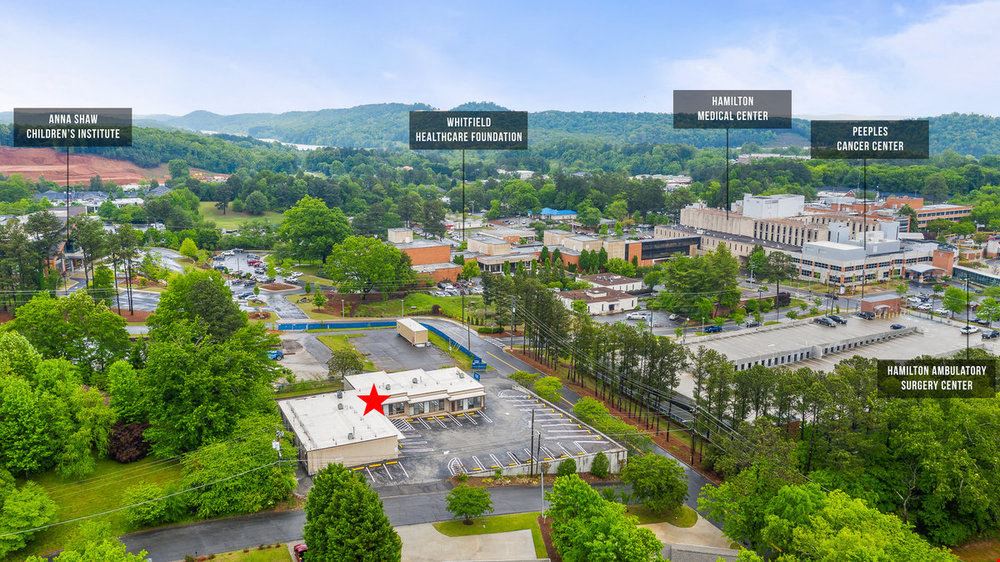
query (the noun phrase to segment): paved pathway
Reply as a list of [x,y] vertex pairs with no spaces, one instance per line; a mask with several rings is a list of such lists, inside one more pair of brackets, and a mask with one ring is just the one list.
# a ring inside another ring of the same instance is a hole
[[535,554],[530,530],[523,530],[492,534],[449,537],[440,533],[430,524],[401,526],[396,529],[402,541],[402,562],[437,562],[443,560],[535,560]]

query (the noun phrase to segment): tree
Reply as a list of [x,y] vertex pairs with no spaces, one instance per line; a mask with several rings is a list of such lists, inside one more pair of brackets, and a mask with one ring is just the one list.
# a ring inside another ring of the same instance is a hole
[[633,561],[658,560],[662,545],[650,530],[638,527],[636,518],[626,515],[624,505],[606,500],[577,474],[556,478],[552,491],[546,493],[546,499],[549,503],[547,514],[552,520],[552,542],[565,562],[585,562],[591,560],[626,560]]
[[267,211],[269,205],[267,196],[259,190],[255,190],[248,195],[244,200],[243,208],[246,213],[257,216],[262,215]]
[[194,261],[197,261],[200,255],[198,245],[190,238],[185,238],[182,242],[179,248],[179,253],[184,256]]
[[113,301],[114,293],[114,274],[108,267],[101,265],[94,270],[93,277],[89,291],[92,297],[97,301],[102,302],[106,305],[110,305]]
[[[248,415],[238,421],[230,439],[205,445],[186,456],[182,461],[182,475],[180,487],[184,489],[196,489],[186,498],[198,518],[209,518],[242,513],[251,513],[271,508],[290,497],[296,485],[295,464],[280,462],[279,452],[272,447],[277,430],[282,428],[281,419],[274,413]],[[283,459],[295,459],[295,449],[286,443],[279,443]]]
[[605,265],[605,268],[607,272],[627,277],[634,277],[636,274],[636,267],[631,263],[620,258],[610,258]]
[[464,280],[472,279],[480,275],[480,270],[477,262],[473,260],[469,260],[465,262],[464,261],[462,271],[460,275]]
[[908,230],[911,232],[918,232],[918,216],[915,210],[908,205],[903,205],[898,212],[899,216],[908,216]]
[[344,213],[338,208],[328,208],[325,202],[321,199],[309,196],[305,196],[284,212],[284,219],[279,227],[277,235],[279,242],[276,248],[281,257],[286,257],[298,260],[319,261],[325,260],[333,245],[343,241],[351,232],[350,225]]
[[938,202],[947,200],[949,193],[949,187],[945,174],[938,172],[927,176],[924,182],[922,193],[923,197],[931,201]]
[[275,412],[271,384],[279,375],[279,368],[268,357],[267,352],[279,343],[276,337],[266,333],[260,323],[241,327],[222,342],[212,338],[196,338],[196,329],[188,322],[182,321],[158,330],[149,343],[141,388],[150,405],[148,416],[150,427],[145,434],[157,455],[170,456],[193,450],[208,442],[229,437],[240,419],[251,414]]
[[12,328],[23,335],[42,356],[67,359],[83,370],[88,383],[90,375],[104,370],[108,366],[125,355],[129,343],[124,319],[110,310],[104,302],[95,302],[87,293],[76,292],[66,297],[55,298],[46,293],[40,293],[18,309]]
[[901,282],[896,284],[895,290],[897,294],[901,297],[905,296],[909,290],[909,284],[905,282]]
[[178,159],[173,159],[168,162],[167,166],[172,180],[181,180],[186,179],[189,175],[189,166],[184,160]]
[[5,557],[9,554],[24,547],[36,532],[31,530],[51,522],[55,519],[56,506],[41,486],[29,481],[19,488],[10,473],[0,467],[0,556]]
[[196,329],[197,337],[206,334],[218,340],[225,340],[238,330],[248,324],[246,315],[233,300],[231,292],[221,275],[216,271],[192,270],[187,273],[175,276],[161,294],[160,300],[155,311],[147,320],[151,335],[155,340],[157,332],[180,321],[190,322]]
[[145,482],[127,487],[122,497],[124,503],[131,506],[126,511],[126,518],[130,526],[135,529],[156,525],[167,521],[167,504],[163,497],[167,495],[160,485],[150,482]]
[[434,197],[425,201],[423,206],[421,218],[421,224],[425,233],[438,237],[443,237],[447,231],[444,222],[446,214],[446,209],[443,202],[438,198]]
[[575,460],[571,457],[560,462],[557,468],[557,477],[568,476],[572,474],[576,474],[577,470],[577,466]]
[[422,212],[422,201],[419,194],[414,191],[408,191],[397,199],[397,212],[401,220],[408,226],[413,221],[419,218]]
[[105,256],[108,249],[107,236],[100,222],[90,217],[84,215],[73,219],[73,234],[84,256],[84,270],[85,282],[89,283],[88,269],[92,266],[93,262]]
[[489,492],[483,488],[475,488],[465,484],[460,484],[449,492],[446,498],[447,510],[456,518],[462,518],[465,525],[472,525],[474,518],[493,512],[493,506]]
[[331,464],[317,473],[305,505],[306,521],[304,531],[304,539],[309,548],[310,559],[322,562],[332,562],[344,560],[367,562],[399,561],[401,557],[401,540],[384,513],[380,497],[365,482],[360,475],[337,464]]
[[950,286],[945,289],[942,301],[942,306],[947,310],[953,314],[961,314],[965,313],[969,305],[968,295],[964,290],[957,287]]
[[327,362],[329,378],[336,379],[360,373],[365,370],[365,364],[363,360],[356,350],[345,348],[339,348],[332,351],[331,357]]
[[992,297],[986,297],[981,300],[977,309],[976,310],[977,317],[992,323],[993,322],[1000,320],[1000,301]]
[[580,223],[591,228],[596,227],[599,223],[602,215],[598,209],[588,202],[586,202],[577,208],[577,216]]
[[328,299],[325,294],[321,291],[316,291],[313,295],[312,301],[315,308],[320,309],[324,307],[328,301]]
[[362,292],[364,301],[372,290],[376,290],[386,295],[415,280],[415,275],[411,269],[409,256],[391,245],[375,238],[352,236],[335,246],[326,261],[325,271],[330,279],[337,283],[341,291],[350,292]]
[[768,281],[776,284],[775,299],[776,317],[780,317],[780,283],[792,277],[796,272],[789,256],[783,252],[775,251],[768,255],[762,277]]
[[628,216],[628,202],[622,199],[617,199],[605,207],[605,212],[606,216],[620,222]]
[[552,376],[546,376],[539,379],[534,382],[534,392],[547,401],[554,403],[559,401],[560,396],[559,392],[562,388],[562,384],[558,377]]
[[631,485],[634,496],[650,510],[661,513],[667,513],[677,509],[683,504],[688,495],[686,474],[680,464],[676,460],[650,453],[644,455],[631,457],[621,473],[622,481]]

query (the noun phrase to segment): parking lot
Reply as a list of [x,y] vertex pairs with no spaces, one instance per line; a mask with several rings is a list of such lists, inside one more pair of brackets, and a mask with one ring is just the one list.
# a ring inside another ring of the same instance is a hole
[[[597,452],[617,450],[619,446],[564,413],[541,402],[510,381],[495,374],[488,374],[482,379],[487,393],[485,409],[472,414],[446,415],[427,418],[400,419],[393,422],[403,435],[400,458],[396,462],[374,464],[353,468],[361,473],[375,486],[388,486],[406,483],[421,483],[437,481],[462,473],[491,473],[497,469],[508,469],[526,465],[532,461],[555,464],[562,460]],[[532,451],[531,420],[532,410],[535,414],[535,431],[541,435],[541,445],[537,458]]]

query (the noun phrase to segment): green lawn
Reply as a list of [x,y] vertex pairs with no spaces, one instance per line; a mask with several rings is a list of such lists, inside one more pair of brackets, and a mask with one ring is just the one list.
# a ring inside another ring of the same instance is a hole
[[288,562],[292,560],[286,544],[281,544],[277,546],[269,545],[263,550],[254,547],[245,552],[241,550],[218,554],[214,555],[213,562]]
[[475,518],[473,525],[465,525],[460,520],[437,522],[432,524],[441,534],[452,537],[499,533],[521,530],[530,529],[536,557],[541,558],[546,558],[547,554],[542,538],[541,531],[537,521],[540,512],[525,513]]
[[[180,464],[175,461],[163,461],[149,457],[131,464],[123,464],[107,459],[98,460],[95,472],[88,476],[75,480],[64,480],[52,471],[30,478],[43,487],[57,505],[56,522],[114,509],[124,505],[123,494],[127,488],[142,483],[155,483],[164,486],[180,479]],[[77,528],[77,524],[69,523],[48,528],[36,534],[29,543],[26,549],[17,553],[17,560],[32,554],[44,554],[64,547]],[[129,532],[124,510],[94,519],[109,523],[114,534],[119,535]]]
[[274,396],[275,400],[318,394],[335,391],[343,389],[343,381],[332,381],[326,380],[322,381],[309,380],[289,384]]
[[[406,315],[431,315],[434,305],[438,305],[445,316],[458,320],[462,318],[462,296],[456,296],[437,297],[426,293],[410,293],[405,298],[402,303]],[[359,305],[356,316],[377,317],[398,317],[401,310],[401,299],[392,299],[384,301],[377,299]],[[465,297],[466,313],[479,316],[483,314],[483,304],[481,295],[471,295]]]
[[694,526],[698,519],[698,513],[686,505],[682,505],[679,509],[666,515],[653,512],[640,505],[630,505],[628,508],[628,513],[637,517],[640,524],[648,524],[653,523],[666,522],[677,527],[687,528]]
[[433,332],[428,331],[429,342],[451,356],[455,362],[457,366],[466,371],[471,371],[471,359],[466,355],[450,344],[440,336]]
[[199,212],[204,219],[214,221],[219,228],[228,229],[234,229],[244,223],[254,219],[265,219],[274,224],[279,224],[283,219],[283,214],[269,211],[260,216],[255,216],[245,213],[228,210],[224,216],[215,206],[216,203],[211,201],[205,201],[200,203],[199,208]]
[[362,360],[366,371],[372,371],[376,370],[375,365],[365,356],[356,350],[349,340],[356,337],[360,337],[360,334],[344,334],[340,335],[329,335],[317,336],[318,340],[334,351],[345,349],[355,352]]

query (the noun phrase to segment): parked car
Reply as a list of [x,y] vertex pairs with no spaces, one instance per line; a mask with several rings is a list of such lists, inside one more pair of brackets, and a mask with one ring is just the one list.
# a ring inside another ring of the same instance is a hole
[[829,315],[825,317],[827,318],[838,324],[847,324],[847,320],[842,317],[838,315],[834,314],[835,315]]
[[856,314],[857,317],[867,320],[872,320],[875,318],[875,314],[873,312],[867,311],[861,311],[857,313]]
[[933,311],[935,315],[945,316],[949,316],[951,312],[946,309],[940,308],[938,308]]
[[976,333],[980,331],[980,327],[968,325],[961,328],[960,333],[964,335]]
[[895,323],[889,326],[893,330],[899,330],[905,328],[905,326],[901,324],[897,323]]
[[997,339],[1000,335],[1000,331],[996,330],[990,330],[992,331],[984,332],[982,335],[982,339]]
[[721,333],[724,329],[720,326],[716,325],[712,325],[705,328],[704,332],[707,333]]
[[673,321],[677,321],[679,318],[680,317],[676,314],[673,313],[668,316],[668,320]]
[[836,323],[828,318],[826,317],[818,317],[813,320],[813,322],[827,327],[834,328],[836,327]]
[[971,321],[982,326],[990,327],[991,323],[989,320],[982,319],[977,317]]
[[649,317],[649,313],[645,312],[629,312],[626,317],[627,320],[643,320],[648,321]]
[[762,324],[761,323],[755,320],[750,320],[745,323],[744,326],[748,328],[758,327]]
[[307,545],[301,543],[294,546],[293,550],[295,557],[295,562],[305,562],[308,549]]
[[228,268],[224,265],[217,265],[212,268],[223,273],[228,272]]
[[932,306],[929,304],[925,302],[925,303],[918,305],[916,308],[921,311],[928,311],[932,310]]

